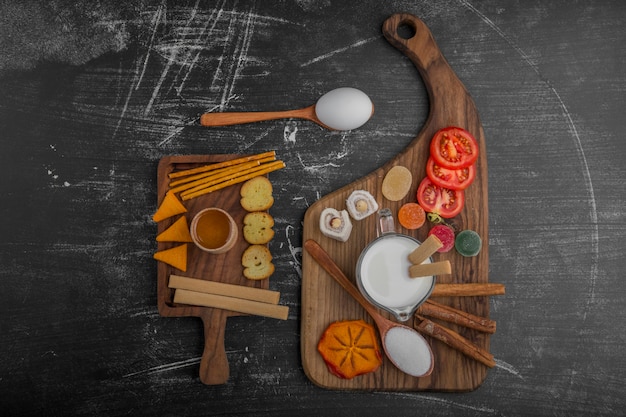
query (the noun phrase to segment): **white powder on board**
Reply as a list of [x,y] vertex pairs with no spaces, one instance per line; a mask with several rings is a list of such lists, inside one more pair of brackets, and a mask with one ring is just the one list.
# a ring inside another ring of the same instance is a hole
[[387,333],[385,337],[385,346],[388,356],[397,367],[402,371],[408,374],[416,377],[425,375],[431,369],[432,361],[432,354],[429,346],[425,339],[414,330],[402,327],[393,327]]

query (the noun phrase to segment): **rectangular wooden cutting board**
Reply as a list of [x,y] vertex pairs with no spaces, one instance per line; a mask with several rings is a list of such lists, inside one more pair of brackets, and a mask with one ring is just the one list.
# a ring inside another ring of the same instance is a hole
[[[227,317],[241,314],[228,310],[173,303],[174,290],[168,287],[170,275],[175,274],[205,280],[268,289],[270,280],[249,280],[243,275],[242,254],[249,245],[244,239],[240,229],[239,236],[234,247],[226,253],[217,255],[204,252],[191,243],[188,244],[188,253],[187,270],[183,272],[162,262],[157,263],[157,292],[159,313],[166,317],[179,317],[190,316],[202,318],[204,326],[205,345],[200,367],[200,377],[203,382],[209,384],[221,384],[227,381],[229,374],[229,369],[224,346],[224,334]],[[228,212],[241,230],[243,219],[247,213],[240,203],[241,183],[183,202],[188,212],[159,222],[157,233],[161,233],[181,216],[185,216],[188,224],[199,211],[208,207],[218,207]],[[169,188],[169,173],[233,159],[243,155],[186,155],[165,157],[160,160],[157,171],[158,203],[162,201]],[[173,242],[159,242],[156,250],[163,250],[180,244]]]
[[[418,184],[425,176],[430,140],[435,132],[443,127],[456,126],[468,130],[478,140],[480,153],[475,181],[465,192],[466,203],[463,211],[451,221],[458,229],[470,229],[480,233],[484,245],[478,256],[465,258],[453,250],[445,254],[434,254],[434,260],[449,260],[452,265],[452,275],[438,277],[438,283],[488,283],[488,226],[487,163],[484,133],[473,101],[440,52],[428,28],[413,15],[399,14],[388,18],[383,25],[383,33],[389,42],[407,56],[416,66],[428,91],[430,100],[430,113],[425,125],[410,145],[392,160],[363,178],[325,196],[313,204],[304,215],[303,240],[314,239],[325,249],[348,277],[354,282],[356,262],[361,251],[376,235],[375,215],[353,223],[352,234],[347,242],[343,243],[323,236],[319,228],[319,216],[324,208],[344,209],[347,197],[355,190],[366,190],[374,196],[381,208],[387,207],[395,214],[402,204],[415,201]],[[485,379],[489,368],[433,339],[428,339],[434,354],[435,366],[431,375],[419,378],[409,376],[396,369],[386,357],[383,365],[375,372],[348,380],[331,375],[317,350],[317,344],[325,328],[334,321],[362,319],[374,323],[363,308],[355,301],[323,270],[309,254],[303,250],[301,356],[305,373],[315,384],[330,389],[408,391],[436,390],[441,391],[469,391],[477,388]],[[414,175],[409,195],[399,201],[389,201],[382,196],[381,187],[385,174],[395,165],[406,166]],[[485,297],[447,297],[437,301],[479,316],[489,317],[489,299]],[[445,323],[444,325],[489,351],[489,334]],[[396,224],[397,231],[411,235],[423,242],[430,227],[426,225],[416,231],[409,231]],[[398,29],[405,25],[415,33],[408,39],[398,35]]]

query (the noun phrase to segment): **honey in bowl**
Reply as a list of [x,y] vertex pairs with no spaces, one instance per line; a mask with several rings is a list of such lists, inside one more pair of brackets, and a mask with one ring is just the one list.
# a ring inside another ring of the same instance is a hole
[[190,229],[192,239],[199,248],[207,252],[217,254],[224,253],[233,247],[237,239],[238,233],[236,224],[230,215],[225,210],[213,207],[207,208],[201,211],[193,218]]

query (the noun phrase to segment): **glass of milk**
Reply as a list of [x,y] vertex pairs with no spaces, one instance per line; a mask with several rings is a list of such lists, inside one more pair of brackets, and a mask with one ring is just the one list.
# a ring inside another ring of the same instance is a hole
[[[378,217],[377,226],[378,237],[369,244],[361,253],[356,265],[356,278],[357,286],[362,294],[374,305],[391,313],[400,321],[406,321],[410,319],[415,311],[430,295],[434,288],[435,282],[435,276],[412,278],[409,275],[410,262],[407,256],[420,245],[419,241],[413,237],[395,232],[394,218],[389,209],[385,208],[376,213]],[[423,262],[428,263],[433,262],[432,257]]]

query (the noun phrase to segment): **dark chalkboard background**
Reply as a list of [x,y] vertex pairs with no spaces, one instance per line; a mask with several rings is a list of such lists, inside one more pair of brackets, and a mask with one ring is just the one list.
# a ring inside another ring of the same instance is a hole
[[[626,155],[623,134],[626,105],[626,3],[619,1],[358,1],[305,0],[268,2],[240,1],[74,3],[69,1],[0,3],[0,284],[0,407],[5,415],[240,415],[268,416],[319,415],[618,415],[626,409],[625,311]],[[395,12],[411,12],[426,22],[450,64],[473,96],[479,110],[487,139],[489,175],[490,280],[507,285],[507,295],[491,299],[491,316],[499,323],[490,345],[498,363],[478,390],[466,394],[333,392],[316,387],[304,376],[299,355],[301,221],[307,208],[314,200],[372,171],[404,148],[417,134],[428,113],[428,99],[415,67],[381,37],[381,23]],[[156,203],[156,168],[159,158],[171,154],[252,153],[275,149],[288,167],[274,174],[276,235],[271,245],[277,268],[270,285],[290,308],[289,321],[249,317],[230,318],[226,330],[226,348],[232,370],[228,384],[207,387],[197,380],[203,337],[199,319],[159,317],[156,304],[155,225],[150,218]],[[203,111],[291,109],[313,104],[323,93],[340,86],[359,87],[373,99],[377,112],[368,124],[351,132],[328,132],[309,122],[290,120],[212,129],[198,127],[197,118]]]

